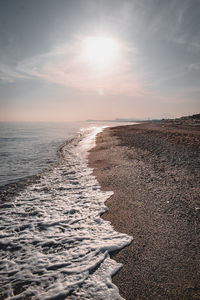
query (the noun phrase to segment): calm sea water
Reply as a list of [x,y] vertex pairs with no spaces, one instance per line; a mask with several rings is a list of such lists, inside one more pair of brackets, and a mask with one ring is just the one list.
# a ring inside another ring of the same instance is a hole
[[87,127],[88,123],[81,123],[76,122],[72,123],[0,123],[0,186],[2,186],[36,174],[45,168],[47,168],[59,159],[57,152],[58,147],[65,141],[75,136],[81,127]]
[[[131,237],[115,231],[109,222],[100,218],[101,214],[107,210],[104,202],[114,193],[101,191],[99,184],[88,166],[88,150],[94,146],[96,134],[102,130],[101,125],[74,124],[1,124],[1,185],[24,178],[35,173],[57,162],[48,172],[44,172],[38,181],[27,186],[9,202],[0,202],[0,259],[1,263],[0,270],[0,299],[19,300],[26,300],[31,299],[36,300],[74,300],[78,299],[109,300],[116,300],[121,299],[117,287],[112,284],[111,276],[122,266],[110,258],[109,253],[122,248],[131,242]],[[57,159],[57,149],[63,143],[60,149],[63,159]],[[63,142],[75,137],[70,143]]]

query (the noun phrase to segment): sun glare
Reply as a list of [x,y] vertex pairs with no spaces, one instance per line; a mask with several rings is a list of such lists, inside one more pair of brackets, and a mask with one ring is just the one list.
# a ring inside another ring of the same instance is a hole
[[116,59],[118,50],[118,46],[116,42],[112,39],[104,37],[90,37],[85,40],[83,54],[87,62],[88,63],[92,65],[94,67],[96,67],[104,69],[109,67],[113,64]]

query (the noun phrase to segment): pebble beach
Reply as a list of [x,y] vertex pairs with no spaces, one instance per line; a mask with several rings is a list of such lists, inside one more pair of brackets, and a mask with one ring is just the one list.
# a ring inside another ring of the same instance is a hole
[[113,278],[113,283],[117,285],[121,296],[127,300],[144,299],[170,299],[174,300],[183,299],[200,299],[200,195],[200,133],[199,126],[184,123],[164,122],[152,122],[140,124],[107,128],[97,136],[96,147],[91,150],[89,158],[90,166],[94,168],[94,174],[97,178],[103,190],[115,192],[106,203],[109,209],[103,216],[104,219],[109,220],[116,230],[127,234],[133,237],[132,243],[121,251],[112,253],[113,258],[124,265]]

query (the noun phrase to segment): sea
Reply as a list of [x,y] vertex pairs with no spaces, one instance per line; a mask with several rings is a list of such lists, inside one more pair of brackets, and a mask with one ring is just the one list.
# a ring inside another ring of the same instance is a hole
[[[12,195],[8,200],[1,192],[0,207],[0,299],[19,300],[38,299],[36,300],[92,299],[97,300],[122,299],[117,288],[112,282],[111,277],[123,266],[110,258],[110,253],[126,246],[131,242],[132,237],[115,231],[110,222],[103,220],[100,216],[108,210],[104,202],[114,193],[110,191],[103,191],[88,165],[88,151],[95,146],[95,136],[107,126],[123,125],[116,123],[109,124],[101,123],[75,122],[73,123],[0,123],[0,189],[8,191],[12,187]],[[33,178],[28,185],[27,178]],[[16,194],[13,189],[16,185]],[[38,179],[33,181],[35,175]],[[21,188],[17,190],[19,183]]]

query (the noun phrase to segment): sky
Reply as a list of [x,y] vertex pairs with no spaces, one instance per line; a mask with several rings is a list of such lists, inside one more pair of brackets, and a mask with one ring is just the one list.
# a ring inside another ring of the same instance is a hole
[[[146,118],[171,118],[200,112],[200,0],[60,0],[0,0],[0,121],[75,121],[89,119]],[[109,42],[112,46],[106,47]]]

